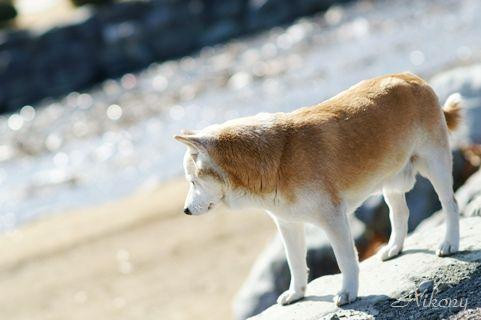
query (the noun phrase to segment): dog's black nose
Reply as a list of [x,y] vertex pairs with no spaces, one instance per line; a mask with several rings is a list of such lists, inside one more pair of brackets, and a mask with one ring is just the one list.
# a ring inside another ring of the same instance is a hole
[[190,208],[185,208],[184,211],[185,214],[190,215],[192,214],[189,209]]

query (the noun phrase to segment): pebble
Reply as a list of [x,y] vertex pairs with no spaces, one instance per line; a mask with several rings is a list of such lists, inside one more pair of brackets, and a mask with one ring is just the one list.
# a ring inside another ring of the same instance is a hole
[[434,281],[432,280],[425,280],[427,281],[423,281],[419,286],[419,290],[422,294],[424,292],[429,292],[433,290],[434,285]]

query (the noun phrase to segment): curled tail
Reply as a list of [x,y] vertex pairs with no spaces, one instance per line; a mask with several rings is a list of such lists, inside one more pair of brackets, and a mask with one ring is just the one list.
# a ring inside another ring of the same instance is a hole
[[455,131],[460,124],[461,120],[461,108],[463,101],[462,96],[458,93],[454,93],[449,96],[443,106],[443,111],[449,131]]

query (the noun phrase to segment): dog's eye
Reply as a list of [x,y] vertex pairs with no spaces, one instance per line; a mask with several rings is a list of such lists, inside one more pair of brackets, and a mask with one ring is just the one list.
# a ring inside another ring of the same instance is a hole
[[194,181],[189,182],[193,185],[191,186],[195,186],[195,185]]

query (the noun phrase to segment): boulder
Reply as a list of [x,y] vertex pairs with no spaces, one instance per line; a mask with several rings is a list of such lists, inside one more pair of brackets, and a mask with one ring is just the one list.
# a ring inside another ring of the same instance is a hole
[[456,196],[458,203],[460,209],[463,216],[468,216],[466,217],[475,216],[481,216],[481,170],[480,170],[469,178],[466,182],[457,192]]
[[338,319],[342,318],[355,319],[436,319],[444,318],[461,319],[465,316],[473,316],[469,319],[479,319],[481,315],[481,293],[479,289],[481,282],[481,217],[469,217],[461,220],[461,252],[450,257],[440,258],[433,253],[442,238],[445,226],[432,226],[415,232],[406,240],[404,252],[399,257],[383,263],[376,255],[360,263],[360,284],[359,299],[338,309],[331,300],[341,286],[341,274],[325,276],[315,280],[308,285],[306,296],[303,300],[288,306],[275,305],[251,319],[255,320],[284,319]]

